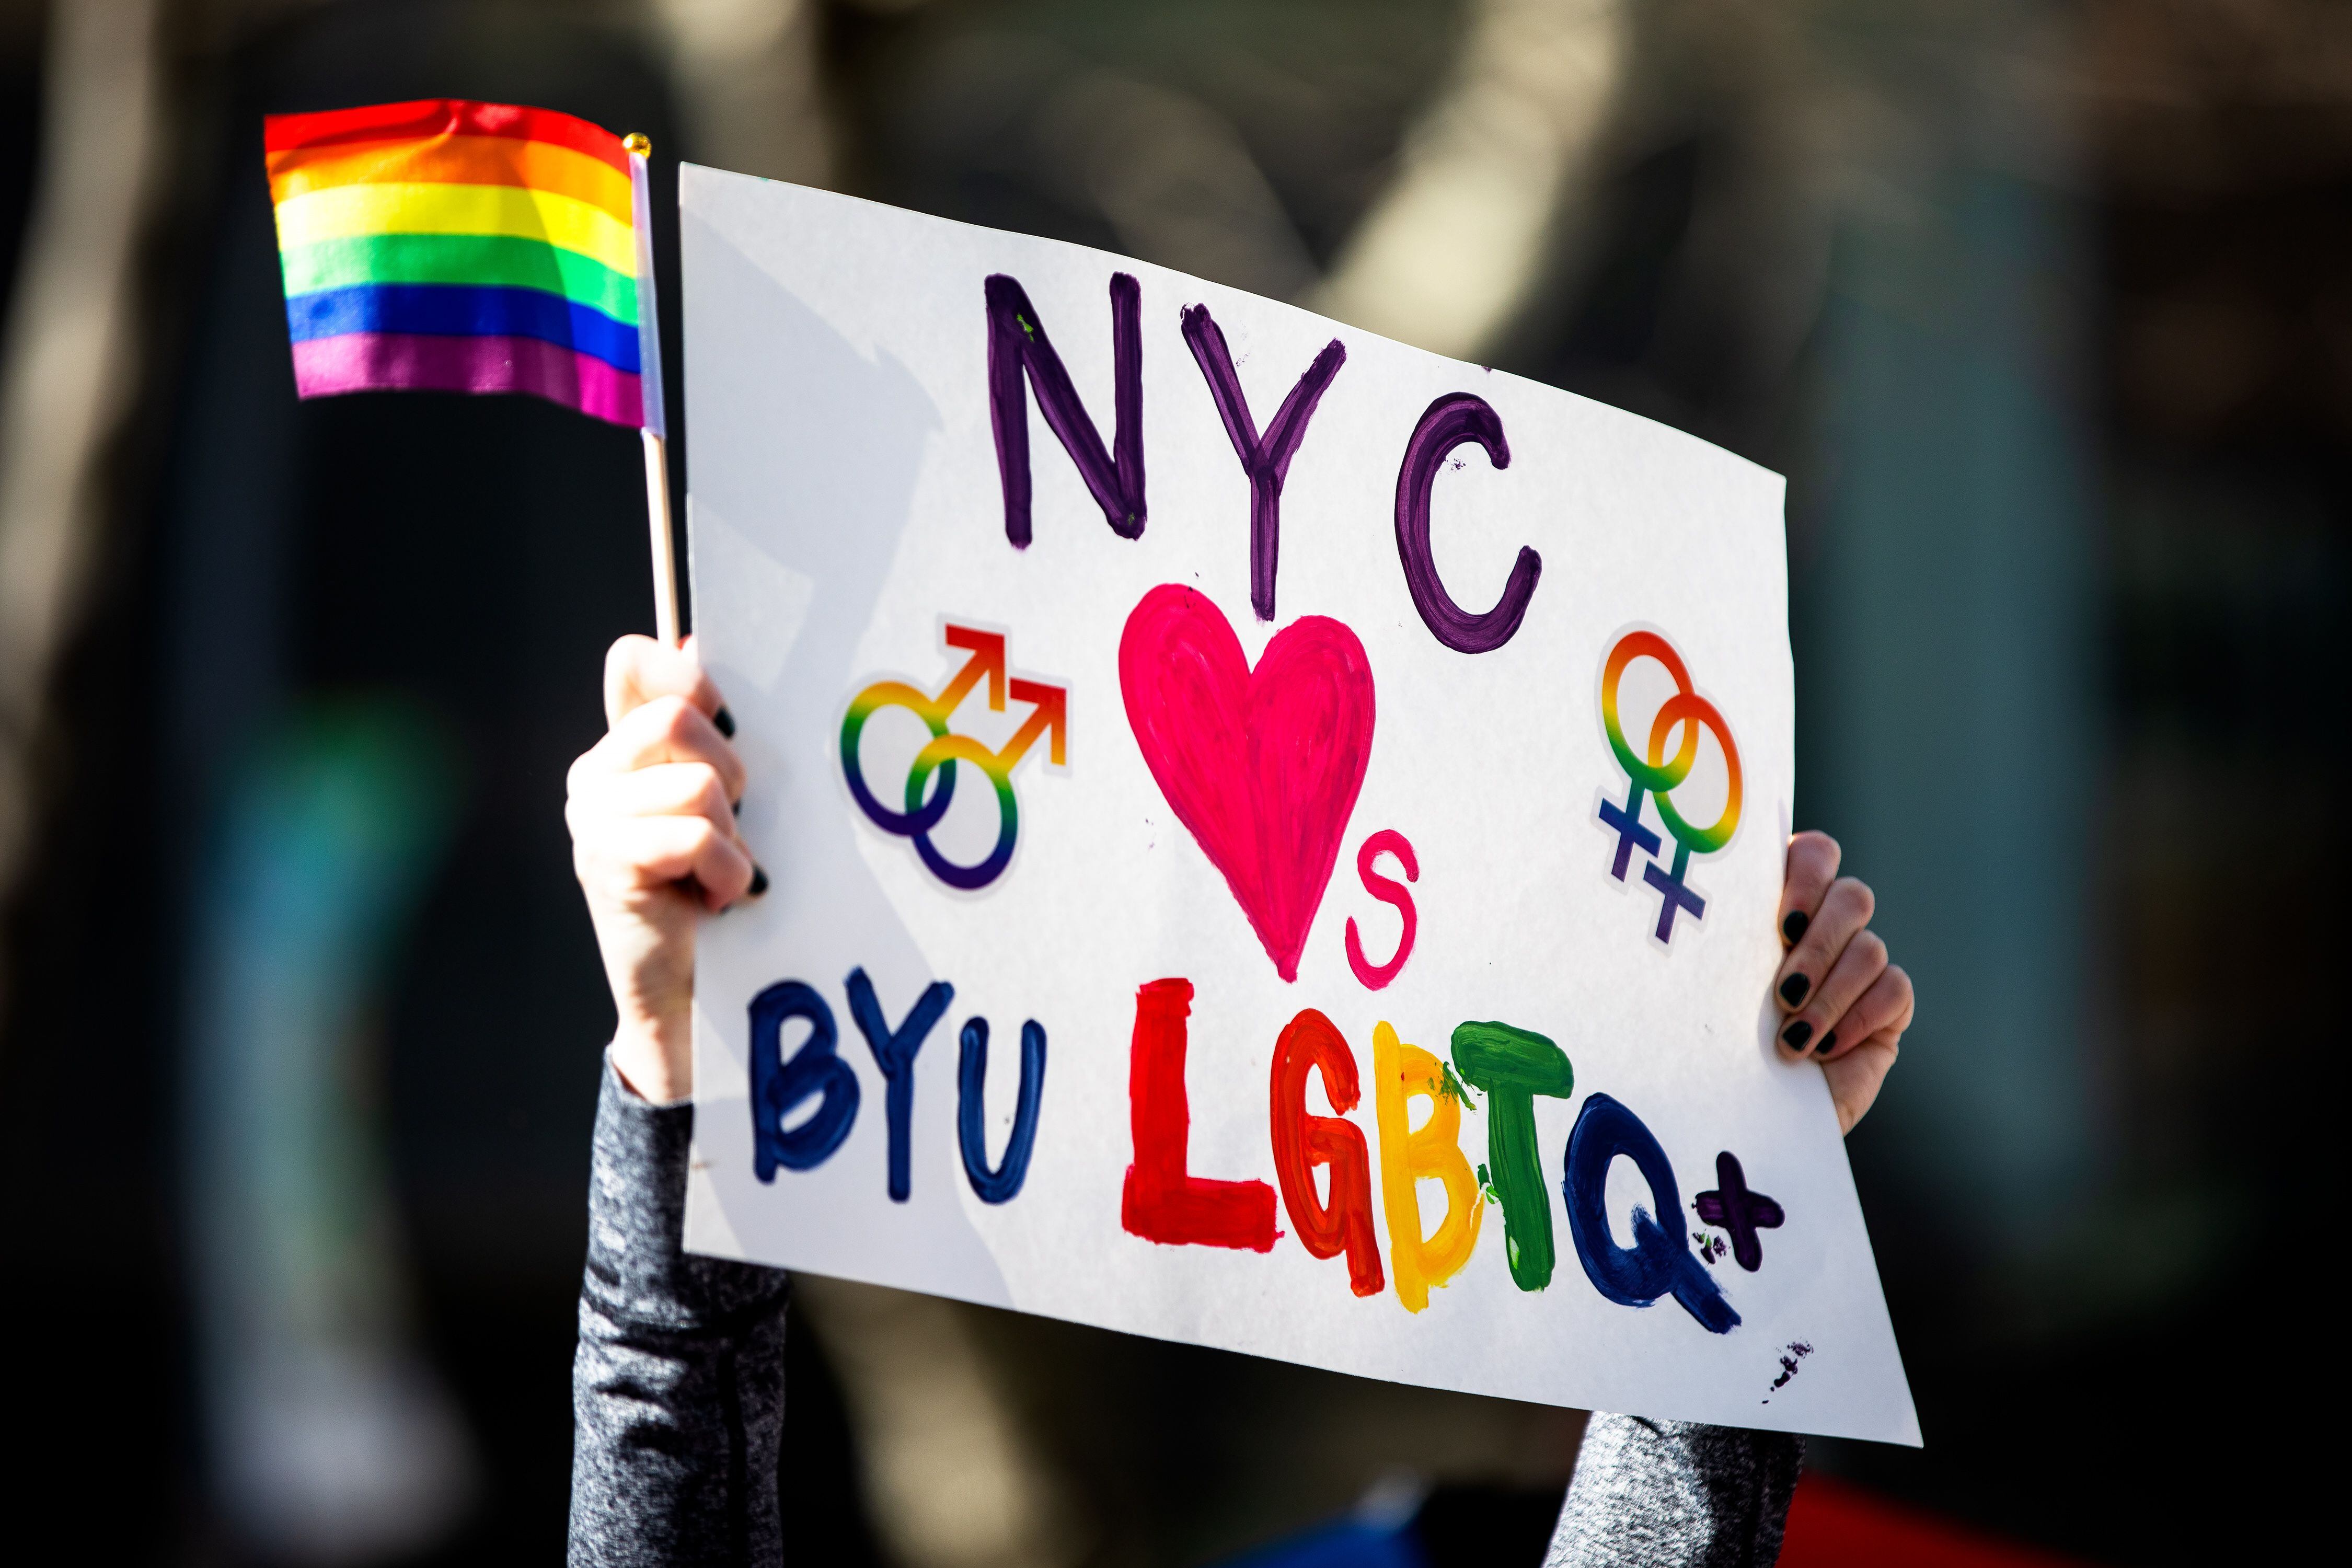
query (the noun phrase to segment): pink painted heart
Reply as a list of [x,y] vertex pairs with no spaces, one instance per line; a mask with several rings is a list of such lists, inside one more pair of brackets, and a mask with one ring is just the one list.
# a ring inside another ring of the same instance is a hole
[[1349,627],[1328,617],[1305,616],[1274,637],[1254,673],[1223,613],[1193,588],[1168,584],[1149,592],[1128,617],[1119,649],[1120,679],[1129,722],[1148,765],[1173,811],[1223,875],[1283,980],[1292,981],[1366,772],[1375,721],[1374,685],[1364,649]]

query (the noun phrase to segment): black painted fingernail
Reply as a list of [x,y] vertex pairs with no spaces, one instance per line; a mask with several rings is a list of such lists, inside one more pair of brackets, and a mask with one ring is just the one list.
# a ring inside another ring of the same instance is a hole
[[1801,1019],[1791,1023],[1783,1033],[1782,1039],[1792,1050],[1802,1050],[1812,1035],[1812,1026],[1808,1022]]
[[1836,1032],[1832,1029],[1825,1032],[1814,1048],[1815,1054],[1825,1057],[1833,1049],[1836,1042]]
[[1809,917],[1802,910],[1790,912],[1784,920],[1782,926],[1785,940],[1792,945],[1801,940],[1810,924]]
[[770,880],[766,872],[755,863],[753,875],[747,891],[749,896],[755,898],[763,895],[770,886]]
[[1810,979],[1800,972],[1788,976],[1779,989],[1779,994],[1790,1006],[1799,1005],[1810,990]]
[[736,734],[736,723],[727,707],[722,705],[712,714],[712,722],[723,736],[730,739]]

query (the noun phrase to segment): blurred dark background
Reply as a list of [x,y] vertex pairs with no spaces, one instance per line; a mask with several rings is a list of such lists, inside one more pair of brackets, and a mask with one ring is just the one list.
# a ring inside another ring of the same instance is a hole
[[[65,0],[0,1],[0,1075],[10,1222],[1,1295],[25,1447],[5,1472],[12,1518],[102,1562],[427,1563],[553,1560],[565,1528],[572,1341],[597,1049],[611,1023],[560,819],[563,767],[602,731],[594,676],[604,644],[648,621],[636,443],[528,399],[293,399],[259,116],[438,94],[541,104],[653,135],[666,180],[679,156],[1135,254],[1563,386],[1687,429],[1788,474],[1803,825],[1839,836],[1922,1000],[1900,1071],[1850,1146],[1928,1446],[1812,1445],[1819,1473],[1951,1530],[2116,1565],[2268,1557],[2325,1498],[2333,1215],[2314,1210],[2336,1098],[2329,953],[2345,950],[2347,597],[2352,558],[2352,9],[2322,0]],[[805,1562],[924,1568],[1210,1563],[1339,1518],[1419,1518],[1431,1562],[1534,1562],[1580,1430],[1574,1415],[1384,1385],[820,1281],[797,1301],[783,1486]]]

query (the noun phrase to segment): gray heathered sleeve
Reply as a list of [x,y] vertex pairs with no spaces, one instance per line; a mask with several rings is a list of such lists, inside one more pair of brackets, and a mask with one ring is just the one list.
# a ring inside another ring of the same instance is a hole
[[573,1377],[575,1431],[569,1554],[573,1568],[673,1568],[706,1564],[777,1564],[781,1559],[776,1456],[782,1418],[786,1276],[777,1269],[685,1255],[681,1246],[692,1107],[650,1105],[629,1089],[606,1063],[594,1133],[588,1246]]
[[1591,1418],[1544,1568],[1769,1568],[1778,1558],[1789,1505],[1801,1464],[1802,1439],[1793,1436],[1595,1413]]

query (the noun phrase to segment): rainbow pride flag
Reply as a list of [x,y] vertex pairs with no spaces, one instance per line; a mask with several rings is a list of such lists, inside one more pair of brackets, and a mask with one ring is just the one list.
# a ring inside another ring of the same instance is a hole
[[616,424],[663,431],[643,146],[560,111],[451,100],[435,100],[266,118],[265,135],[298,393],[305,398],[381,389],[531,394]]

